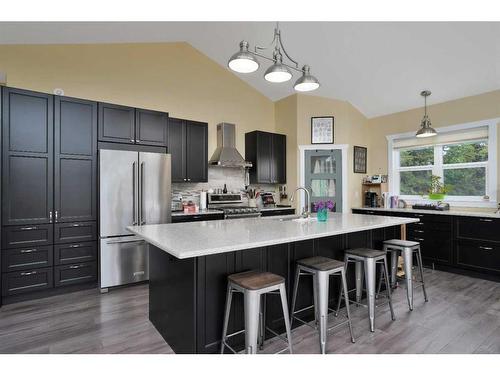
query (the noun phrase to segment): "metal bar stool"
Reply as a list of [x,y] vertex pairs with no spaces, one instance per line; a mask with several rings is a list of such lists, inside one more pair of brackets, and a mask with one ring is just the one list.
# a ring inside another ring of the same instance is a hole
[[[230,275],[228,277],[228,282],[226,302],[222,336],[221,351],[223,355],[225,347],[229,348],[233,353],[237,352],[226,342],[227,338],[243,333],[245,333],[245,346],[247,354],[256,354],[258,346],[262,347],[264,340],[265,328],[269,331],[286,342],[289,346],[278,353],[288,350],[292,353],[291,331],[289,317],[288,307],[285,288],[285,279],[281,276],[266,272],[262,272],[253,270]],[[265,327],[261,299],[263,294],[280,294],[286,330],[286,339],[269,328]],[[245,328],[240,331],[232,333],[228,335],[227,332],[231,308],[232,296],[234,292],[238,292],[243,293],[244,299],[244,316]]]
[[[375,325],[375,313],[376,265],[379,264],[383,267],[383,275],[385,280],[389,280],[388,274],[386,254],[385,250],[379,250],[363,248],[345,250],[344,258],[346,273],[349,262],[355,262],[356,282],[356,301],[351,303],[362,306],[368,307],[368,311],[370,331],[374,333]],[[360,303],[362,294],[363,266],[364,265],[365,280],[367,296],[367,305]],[[395,320],[390,288],[387,288],[386,292],[387,302],[389,304],[391,315],[391,319]],[[340,296],[338,303],[336,315],[338,315],[340,307],[342,296]],[[347,295],[354,290],[350,290],[344,295]],[[386,303],[377,305],[381,306]]]
[[[414,287],[413,272],[413,256],[415,253],[421,280],[417,282],[418,286],[422,286],[425,302],[428,302],[423,273],[422,259],[419,242],[395,239],[384,241],[384,248],[391,256],[391,287],[395,289],[397,278],[397,268],[398,256],[402,254],[406,282],[408,306],[411,312],[413,309],[413,291]],[[381,282],[378,286],[380,291]]]
[[[341,276],[342,285],[347,289],[346,277],[345,276],[344,262],[319,256],[297,260],[296,274],[293,294],[290,324],[292,325],[294,319],[295,319],[316,329],[319,324],[319,338],[321,353],[325,355],[326,349],[326,338],[327,332],[347,323],[349,327],[352,342],[355,343],[351,322],[348,296],[345,294],[346,304],[347,320],[328,328],[327,325],[328,311],[334,311],[328,308],[329,278],[332,274]],[[308,275],[313,277],[313,285],[314,305],[303,308],[297,311],[295,309],[300,276],[304,276]],[[315,311],[315,319],[316,325],[314,326],[295,316],[295,314],[305,311],[314,307]]]

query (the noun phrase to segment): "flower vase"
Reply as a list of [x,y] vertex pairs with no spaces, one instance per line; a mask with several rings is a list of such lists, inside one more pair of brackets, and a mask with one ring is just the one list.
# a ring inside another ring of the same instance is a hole
[[317,212],[317,220],[320,222],[324,222],[328,220],[328,209],[324,208],[323,209],[319,209]]

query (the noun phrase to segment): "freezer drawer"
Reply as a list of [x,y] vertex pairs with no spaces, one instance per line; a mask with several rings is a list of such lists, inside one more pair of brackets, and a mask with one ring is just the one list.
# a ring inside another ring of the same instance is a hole
[[105,288],[148,280],[149,278],[148,249],[146,242],[135,236],[130,236],[126,237],[120,237],[100,239],[100,287]]

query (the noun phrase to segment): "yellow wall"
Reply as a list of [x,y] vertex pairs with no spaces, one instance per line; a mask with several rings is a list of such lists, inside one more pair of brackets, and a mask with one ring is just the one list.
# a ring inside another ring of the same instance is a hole
[[7,73],[7,86],[52,93],[55,88],[62,88],[67,96],[71,96],[170,112],[170,116],[209,122],[209,158],[216,147],[216,124],[223,121],[236,124],[237,147],[244,155],[244,133],[253,130],[274,131],[274,103],[237,77],[186,43],[160,43],[156,44],[36,45],[0,45],[0,71]]
[[[274,103],[234,75],[186,43],[145,43],[137,44],[53,45],[0,45],[0,71],[7,73],[7,86],[17,87],[52,93],[55,87],[64,89],[65,95],[146,108],[168,111],[171,116],[209,122],[209,158],[215,149],[216,143],[215,125],[222,121],[235,123],[237,127],[236,138],[237,149],[244,155],[244,133],[253,130],[275,131],[287,135],[287,170],[288,192],[292,192],[298,184],[298,145],[310,145],[310,119],[314,116],[331,115],[335,117],[335,144],[348,144],[348,208],[362,204],[361,185],[362,174],[353,174],[352,145],[368,146],[368,170],[370,174],[387,173],[387,146],[385,135],[417,130],[422,114],[421,108],[371,119],[367,119],[348,102],[309,95],[295,94]],[[500,89],[493,92],[429,106],[429,111],[434,127],[438,127],[478,120],[500,117]]]
[[[381,173],[386,174],[388,169],[387,144],[386,135],[408,132],[413,131],[417,131],[423,115],[423,107],[370,119],[367,121],[369,133],[368,166],[370,174]],[[441,127],[482,120],[496,118],[500,118],[500,89],[489,93],[472,96],[428,106],[428,112],[433,125],[437,130]],[[500,155],[500,142],[497,143],[497,160]],[[500,162],[498,164],[498,176],[500,176]],[[500,202],[500,193],[498,197]]]
[[359,206],[361,202],[361,180],[363,175],[353,173],[353,145],[367,146],[369,141],[366,126],[367,119],[348,102],[309,95],[295,94],[277,102],[275,107],[276,131],[287,134],[287,161],[288,165],[287,170],[288,177],[287,181],[288,189],[290,193],[300,184],[298,171],[299,145],[311,145],[311,117],[334,116],[335,144],[349,144],[347,153],[348,161],[347,181],[348,191],[347,197],[348,201],[344,211],[353,206]]

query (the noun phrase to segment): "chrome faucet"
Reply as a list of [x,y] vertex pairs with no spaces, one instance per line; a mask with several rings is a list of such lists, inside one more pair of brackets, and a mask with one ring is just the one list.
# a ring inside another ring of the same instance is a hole
[[304,206],[302,210],[301,216],[304,218],[309,218],[310,216],[309,208],[310,200],[310,194],[308,190],[306,188],[302,187],[298,187],[292,194],[290,201],[293,202],[294,200],[295,193],[300,190],[304,190],[306,194],[306,198]]

